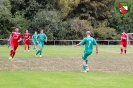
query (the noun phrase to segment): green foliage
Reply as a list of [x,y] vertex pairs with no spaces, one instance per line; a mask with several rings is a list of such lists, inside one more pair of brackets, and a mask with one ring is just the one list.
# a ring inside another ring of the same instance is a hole
[[109,24],[110,22],[109,26],[115,28],[118,33],[122,32],[124,30],[127,32],[133,32],[133,24],[132,26],[133,23],[132,14],[126,17],[120,17],[119,15],[115,14],[114,15],[113,13],[112,18],[109,19]]
[[99,30],[102,28],[108,29],[109,27],[116,29],[112,34],[119,33],[123,30],[127,32],[133,32],[133,14],[132,12],[130,16],[124,18],[120,17],[116,14],[112,14],[113,12],[114,0],[1,0],[0,3],[0,29],[1,27],[0,33],[5,33],[5,35],[0,36],[0,38],[4,38],[14,29],[12,28],[18,27],[20,28],[22,33],[23,33],[25,29],[30,29],[31,33],[36,30],[43,28],[47,34],[50,40],[51,39],[80,39],[85,36],[85,31],[89,30],[88,29],[92,31],[92,34],[99,34],[98,31],[100,31],[103,36],[102,36],[98,38],[101,39],[117,39],[111,36],[110,34],[111,37],[104,36],[105,35],[104,30]]
[[0,36],[1,34],[0,38],[7,38],[7,35],[8,37],[11,30],[12,30],[11,27],[13,26],[12,23],[10,9],[10,2],[9,4],[8,0],[4,0],[6,1],[1,1],[0,4],[0,29],[1,27],[0,32]]
[[100,39],[105,40],[103,39],[113,40],[118,39],[118,35],[115,30],[115,29],[107,27],[100,27],[95,29],[94,30],[94,36],[96,39]]
[[71,14],[72,10],[73,10],[77,7],[80,2],[80,0],[57,0],[57,3],[59,10],[60,8],[63,13],[63,17],[67,17],[70,12]]
[[42,10],[42,11],[37,13],[36,16],[35,15],[32,21],[32,27],[35,28],[40,29],[44,29],[45,30],[45,34],[46,32],[47,34],[50,39],[54,39],[53,34],[55,32],[58,30],[59,30],[59,28],[61,21],[61,15],[59,11],[53,10],[55,11]]
[[30,25],[30,22],[27,20],[21,15],[17,15],[13,18],[12,19],[14,26],[19,28],[22,33],[24,33],[26,29],[28,29]]
[[[80,37],[83,36],[81,37],[87,36],[85,35],[86,31],[90,30],[93,34],[92,26],[91,28],[91,23],[89,23],[89,22],[85,20],[81,20],[77,18],[78,19],[73,19],[71,23],[71,29],[74,30],[75,30],[77,36],[78,35]],[[77,34],[81,34],[79,35]]]

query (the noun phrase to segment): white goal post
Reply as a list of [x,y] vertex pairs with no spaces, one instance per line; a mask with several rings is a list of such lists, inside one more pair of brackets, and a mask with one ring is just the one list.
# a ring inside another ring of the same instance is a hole
[[133,33],[127,33],[128,37],[127,36],[128,45],[133,45]]

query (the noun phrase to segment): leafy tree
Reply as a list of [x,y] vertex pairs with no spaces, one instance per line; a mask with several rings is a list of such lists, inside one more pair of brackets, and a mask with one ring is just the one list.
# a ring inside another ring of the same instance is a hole
[[105,40],[103,39],[113,40],[118,39],[118,34],[117,34],[115,29],[107,27],[100,27],[95,29],[94,30],[94,37],[97,39]]
[[120,33],[124,30],[127,32],[133,32],[133,24],[132,26],[133,22],[132,15],[130,15],[126,17],[120,17],[119,15],[115,14],[114,14],[113,13],[112,18],[109,19],[109,26],[115,28],[118,33]]
[[32,27],[35,28],[40,29],[44,29],[47,34],[48,32],[48,35],[50,39],[54,39],[53,34],[55,32],[57,31],[55,30],[59,30],[59,26],[61,22],[61,17],[60,12],[59,12],[55,10],[54,11],[42,10],[42,11],[37,13],[36,16],[35,15],[32,21]]
[[30,22],[23,17],[24,16],[17,14],[19,15],[15,15],[14,19],[13,17],[12,19],[14,26],[19,28],[22,33],[24,33],[26,29],[28,29],[30,25]]
[[1,27],[0,32],[0,36],[1,34],[0,38],[7,38],[7,35],[8,37],[11,30],[12,32],[12,25],[13,27],[12,20],[10,10],[10,2],[7,0],[3,1],[0,1],[0,29]]

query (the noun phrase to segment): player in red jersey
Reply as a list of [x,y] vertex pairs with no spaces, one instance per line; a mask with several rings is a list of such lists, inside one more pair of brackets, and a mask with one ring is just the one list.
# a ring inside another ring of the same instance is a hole
[[27,29],[25,34],[24,32],[24,51],[26,51],[26,46],[28,46],[28,52],[30,49],[30,34]]
[[8,41],[9,41],[11,46],[10,55],[9,59],[11,60],[15,60],[13,59],[17,48],[19,43],[22,39],[21,37],[21,33],[19,33],[19,28],[15,28],[15,32],[12,32],[10,36]]
[[126,54],[127,49],[126,51],[127,45],[127,35],[123,30],[123,33],[121,33],[121,39],[120,44],[121,54],[124,52]]

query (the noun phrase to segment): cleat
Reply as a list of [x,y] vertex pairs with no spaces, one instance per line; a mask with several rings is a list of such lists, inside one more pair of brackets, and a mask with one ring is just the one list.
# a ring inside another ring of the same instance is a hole
[[9,59],[9,60],[13,61],[15,59],[10,56]]
[[39,56],[42,57],[42,55]]
[[28,52],[30,51],[29,49]]
[[10,60],[13,58],[10,56],[9,59]]
[[38,57],[37,54],[36,57]]
[[26,50],[23,51],[26,52]]
[[11,61],[14,61],[14,58],[12,58]]

